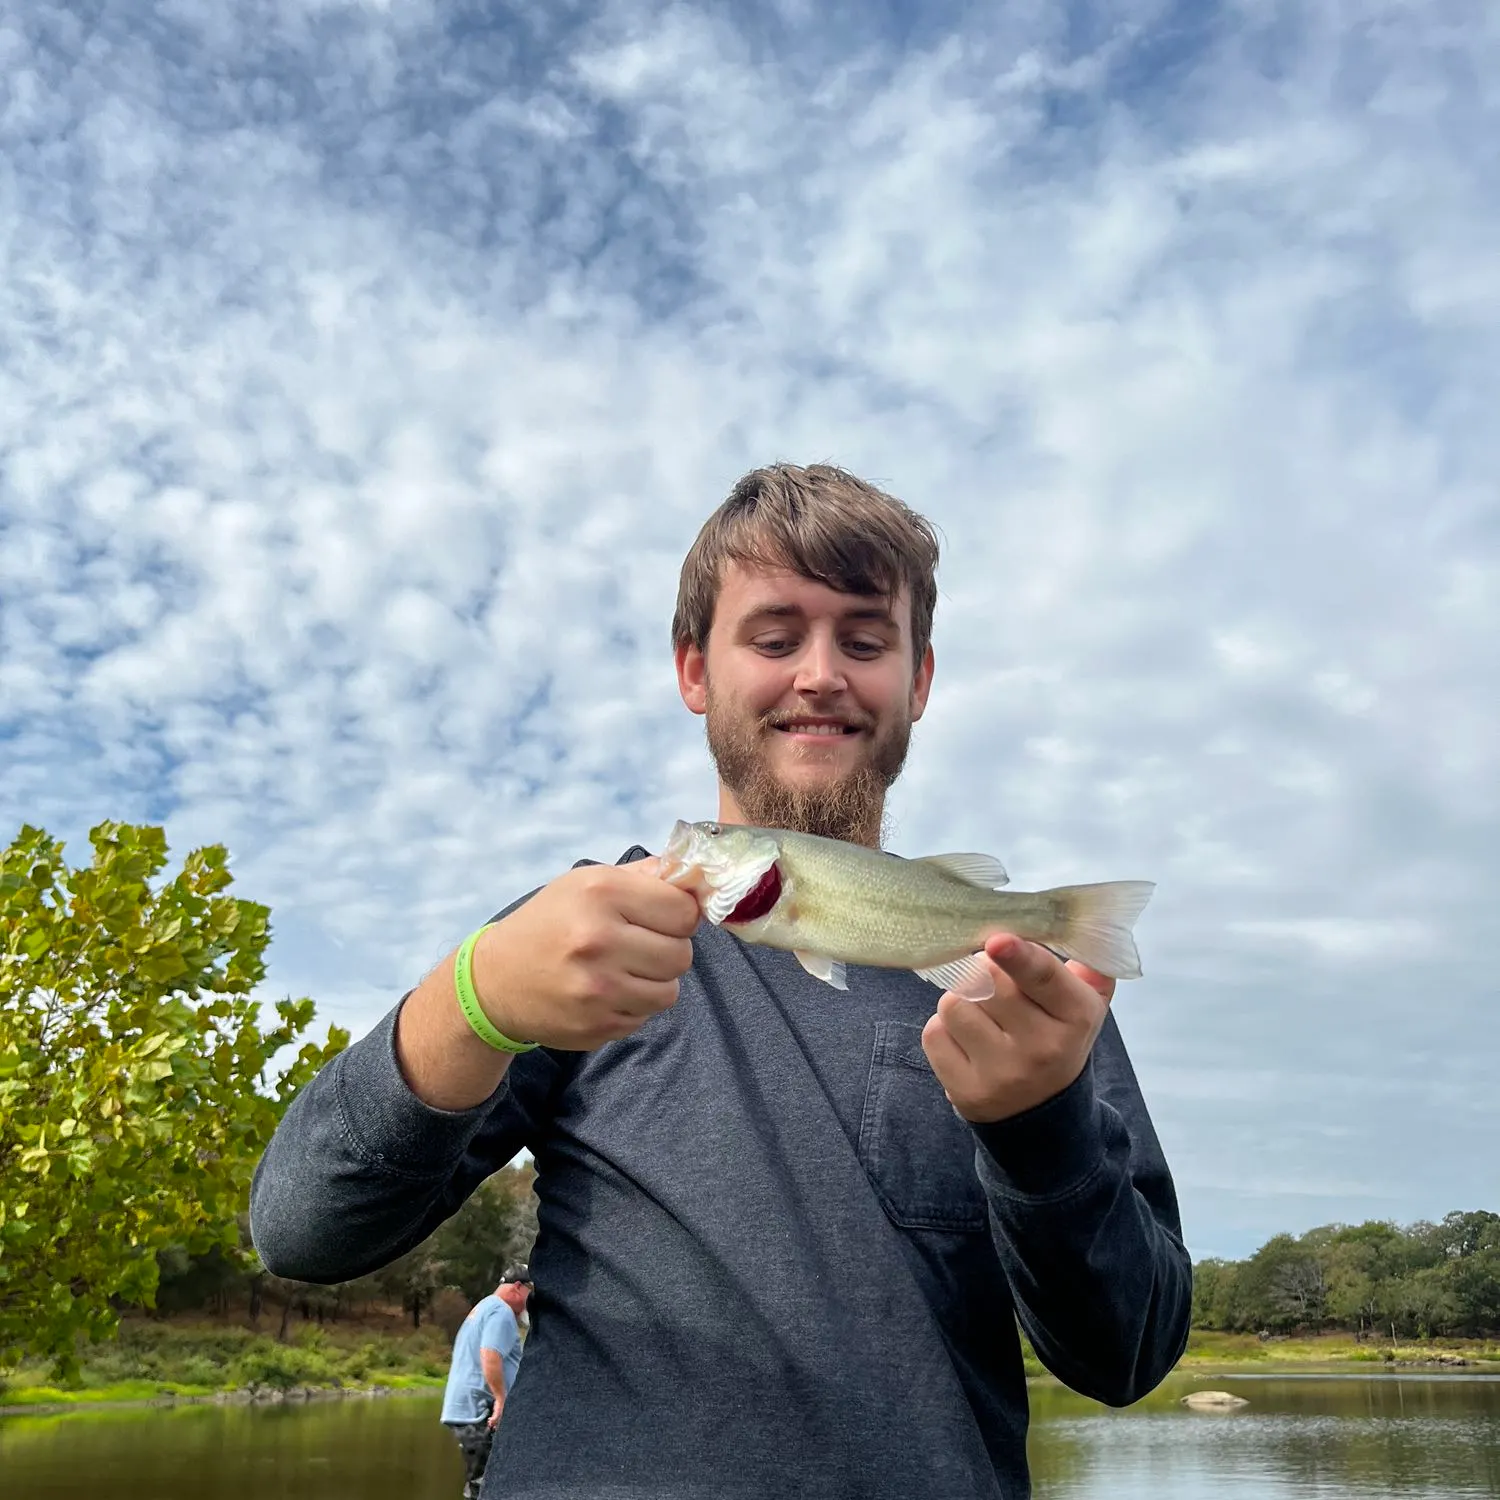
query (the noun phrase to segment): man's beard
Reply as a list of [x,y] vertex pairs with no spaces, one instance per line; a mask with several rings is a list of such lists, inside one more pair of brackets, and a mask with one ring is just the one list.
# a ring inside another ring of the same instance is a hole
[[[856,767],[836,779],[805,786],[789,786],[776,778],[769,761],[767,737],[780,732],[769,726],[788,715],[772,715],[748,722],[708,687],[705,725],[709,748],[721,781],[733,794],[745,819],[752,825],[787,830],[879,847],[883,841],[885,793],[898,777],[906,759],[912,728],[909,718],[894,724],[873,745],[873,753]],[[860,724],[869,735],[869,723]]]

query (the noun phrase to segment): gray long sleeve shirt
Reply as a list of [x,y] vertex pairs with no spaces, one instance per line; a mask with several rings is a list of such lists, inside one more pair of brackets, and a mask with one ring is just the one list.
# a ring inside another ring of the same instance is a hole
[[1024,1452],[1028,1410],[1016,1318],[1049,1368],[1073,1388],[1113,1405],[1138,1399],[1170,1370],[1186,1341],[1192,1284],[1170,1176],[1114,1020],[1108,1019],[1083,1075],[1062,1094],[1016,1119],[971,1127],[948,1104],[919,1043],[937,991],[908,972],[850,967],[847,994],[811,979],[791,955],[752,946],[705,922],[676,1005],[629,1036],[586,1055],[542,1049],[516,1058],[492,1099],[462,1114],[430,1109],[404,1083],[392,1049],[396,1011],[327,1066],[291,1105],[257,1172],[251,1201],[254,1242],[270,1271],[298,1279],[335,1282],[367,1273],[418,1243],[523,1146],[536,1156],[539,1215],[531,1335],[485,1479],[485,1497],[892,1497],[1024,1497],[1030,1493]]

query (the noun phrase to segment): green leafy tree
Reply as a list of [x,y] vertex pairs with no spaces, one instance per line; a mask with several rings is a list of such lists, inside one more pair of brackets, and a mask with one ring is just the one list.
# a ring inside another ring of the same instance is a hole
[[1485,1210],[1449,1213],[1439,1224],[1417,1226],[1434,1265],[1439,1270],[1444,1294],[1439,1304],[1447,1310],[1454,1330],[1473,1335],[1500,1327],[1500,1215]]
[[1292,1235],[1283,1233],[1273,1237],[1241,1265],[1237,1279],[1242,1326],[1280,1330],[1289,1329],[1302,1320],[1303,1288],[1313,1282],[1312,1257]]
[[1387,1308],[1382,1294],[1383,1284],[1375,1281],[1359,1264],[1356,1258],[1344,1252],[1342,1246],[1329,1252],[1327,1312],[1338,1323],[1352,1327],[1361,1339],[1369,1329],[1377,1328],[1386,1318]]
[[314,1020],[311,1000],[280,1000],[268,1026],[249,994],[264,976],[269,927],[266,907],[224,894],[232,880],[220,845],[192,851],[175,877],[153,884],[168,860],[161,828],[105,823],[91,831],[92,863],[70,870],[59,842],[28,825],[0,855],[0,1361],[31,1353],[52,1357],[64,1377],[75,1373],[78,1336],[100,1339],[114,1332],[117,1302],[152,1306],[158,1275],[157,1251],[176,1245],[189,1254],[237,1244],[236,1220],[256,1161],[291,1095],[349,1039],[331,1027],[325,1045],[303,1044],[289,1067],[273,1078],[272,1059],[296,1043]]
[[1194,1325],[1201,1328],[1241,1329],[1345,1326],[1357,1334],[1485,1337],[1500,1328],[1500,1214],[1481,1210],[1449,1213],[1439,1224],[1419,1222],[1404,1229],[1386,1221],[1321,1226],[1298,1237],[1277,1234],[1244,1262],[1206,1260],[1195,1267]]
[[1439,1224],[1414,1226],[1414,1231],[1421,1231],[1436,1257],[1450,1261],[1460,1259],[1489,1250],[1500,1250],[1500,1216],[1487,1210],[1469,1212],[1457,1211],[1449,1213]]
[[460,1290],[470,1305],[493,1290],[508,1263],[527,1260],[536,1235],[536,1202],[533,1191],[534,1171],[529,1167],[507,1167],[484,1180],[458,1210],[413,1249],[350,1285],[351,1296],[400,1305],[419,1328],[441,1290]]
[[423,1316],[445,1283],[444,1270],[437,1244],[431,1238],[398,1259],[382,1273],[383,1284],[389,1287],[393,1296],[411,1316],[414,1328],[420,1328]]
[[1417,1225],[1407,1232],[1387,1221],[1367,1221],[1359,1225],[1339,1227],[1328,1250],[1331,1313],[1362,1336],[1367,1331],[1385,1333],[1403,1322],[1406,1297],[1403,1289],[1408,1278],[1425,1265],[1434,1264],[1438,1256],[1424,1238],[1424,1232],[1432,1226]]
[[1462,1320],[1449,1265],[1423,1267],[1408,1274],[1393,1289],[1394,1314],[1398,1326],[1423,1338],[1455,1332]]
[[1208,1258],[1194,1265],[1192,1293],[1192,1322],[1194,1327],[1218,1330],[1230,1330],[1240,1327],[1237,1292],[1238,1264],[1221,1258]]
[[533,1170],[510,1167],[487,1177],[453,1217],[433,1234],[444,1284],[461,1290],[471,1304],[491,1292],[508,1263],[527,1261],[536,1235],[536,1201],[532,1190]]

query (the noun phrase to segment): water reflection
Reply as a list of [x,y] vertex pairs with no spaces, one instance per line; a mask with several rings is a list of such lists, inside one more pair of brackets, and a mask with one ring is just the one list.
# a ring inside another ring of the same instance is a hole
[[[1500,1381],[1492,1377],[1232,1377],[1173,1382],[1159,1396],[1125,1413],[1109,1412],[1056,1389],[1039,1394],[1031,1452],[1037,1500],[1094,1500],[1098,1497],[1161,1500],[1312,1496],[1341,1500],[1378,1496],[1442,1497],[1500,1497]],[[1245,1397],[1252,1405],[1226,1413],[1189,1412],[1177,1403],[1182,1393],[1207,1385]]]
[[119,1500],[343,1500],[453,1500],[462,1490],[463,1471],[457,1448],[437,1420],[441,1401],[427,1395],[262,1407],[191,1407],[0,1419],[0,1500],[81,1500],[105,1493]]
[[[1500,1378],[1224,1376],[1207,1381],[1178,1377],[1137,1407],[1114,1413],[1053,1386],[1034,1388],[1031,1450],[1037,1500],[1366,1500],[1377,1496],[1453,1500],[1500,1496]],[[126,1500],[456,1500],[463,1475],[456,1448],[438,1423],[438,1400],[424,1396],[279,1407],[202,1407],[0,1419],[0,1500],[91,1500],[102,1492]],[[1181,1394],[1207,1386],[1247,1397],[1250,1407],[1224,1414],[1191,1412],[1179,1405]]]

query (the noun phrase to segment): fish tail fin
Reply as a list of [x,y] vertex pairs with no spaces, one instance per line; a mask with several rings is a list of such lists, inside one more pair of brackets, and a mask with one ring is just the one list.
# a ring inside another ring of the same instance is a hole
[[1142,971],[1131,929],[1155,890],[1154,881],[1120,881],[1055,888],[1045,893],[1058,904],[1058,927],[1043,941],[1110,978],[1122,979],[1140,978]]

